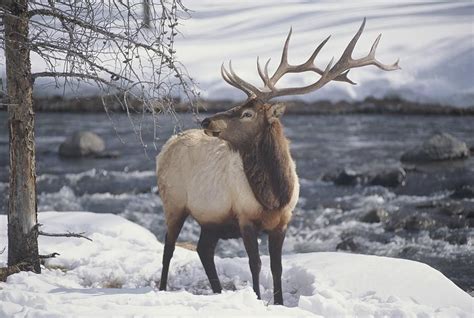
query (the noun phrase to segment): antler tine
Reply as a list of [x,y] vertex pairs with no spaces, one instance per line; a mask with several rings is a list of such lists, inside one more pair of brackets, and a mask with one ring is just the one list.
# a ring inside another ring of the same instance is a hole
[[[382,34],[379,34],[373,44],[368,55],[366,57],[354,60],[352,57],[352,53],[357,42],[361,35],[365,25],[366,19],[365,17],[361,26],[356,34],[350,42],[335,67],[337,66],[343,68],[355,68],[364,66],[369,65],[374,65],[381,69],[386,71],[390,71],[400,69],[399,65],[398,67],[399,59],[394,63],[390,65],[383,64],[376,59],[375,55],[377,47],[381,38]],[[338,65],[343,64],[345,65]]]
[[334,61],[334,57],[332,57],[330,61],[326,67],[326,68],[323,74],[322,75],[321,79],[326,77],[330,71]]
[[224,80],[229,84],[235,87],[237,87],[235,83],[229,78],[229,75],[227,71],[224,66],[224,63],[222,63],[221,68],[221,75]]
[[312,54],[305,63],[304,63],[300,66],[305,66],[307,67],[314,66],[314,61],[317,56],[321,50],[331,37],[331,35],[321,42]]
[[270,60],[270,58],[265,65],[264,72],[265,76],[268,80],[266,84],[266,85],[269,89],[273,91],[275,88],[275,82],[271,79],[270,79],[268,71],[268,67]]
[[360,27],[357,32],[351,40],[346,48],[338,61],[335,66],[340,66],[342,67],[347,65],[339,65],[342,64],[347,64],[351,62],[352,60],[352,54],[356,44],[360,37],[364,29],[366,21],[366,18],[364,17],[363,21]]
[[350,70],[348,70],[339,75],[334,79],[334,81],[338,81],[345,82],[349,83],[353,85],[355,85],[357,84],[347,77],[347,76]]
[[268,59],[268,60],[265,65],[265,71],[262,71],[259,61],[259,57],[257,57],[257,68],[259,75],[263,82],[265,86],[269,87],[269,79],[270,81],[268,74],[268,66],[271,59]]
[[[299,66],[305,68],[306,67],[310,68],[308,70],[314,71],[320,75],[323,75],[323,71],[314,65],[314,61],[317,56],[321,50],[331,37],[331,35],[324,40],[320,43],[313,53],[306,62]],[[352,84],[356,84],[354,82],[347,77],[348,71],[344,73],[337,76],[334,80],[334,81],[338,81],[345,82]],[[296,67],[294,71],[299,71]]]
[[289,43],[292,33],[292,27],[290,27],[290,29],[286,39],[285,42],[283,50],[281,59],[280,64],[287,65],[288,63],[288,49]]
[[271,86],[274,86],[277,81],[286,73],[288,72],[288,68],[290,68],[290,66],[288,63],[288,51],[289,43],[292,33],[292,29],[291,26],[289,32],[285,41],[279,66],[269,81]]
[[224,64],[222,64],[221,69],[221,74],[224,80],[231,85],[245,92],[249,98],[254,98],[252,97],[260,96],[262,92],[257,88],[251,84],[245,81],[237,75],[234,71],[232,67],[232,63],[233,62],[229,61],[229,72],[224,66]]
[[[399,60],[398,58],[397,61],[391,65],[382,64],[377,60],[376,59],[375,55],[377,47],[381,38],[382,34],[379,34],[375,41],[374,42],[368,55],[367,59],[372,63],[360,65],[362,66],[371,64],[376,66],[383,70],[388,71],[400,69],[399,64],[398,66]],[[359,61],[360,60],[356,60],[355,62]]]
[[252,92],[250,91],[246,88],[238,84],[229,72],[225,69],[224,64],[225,63],[222,63],[221,68],[221,75],[226,82],[231,85],[243,91],[249,98],[253,96]]
[[251,84],[245,81],[237,75],[234,71],[232,67],[232,63],[233,62],[229,61],[229,70],[232,77],[235,82],[239,85],[256,95],[260,92],[260,90]]
[[221,75],[224,80],[228,83],[232,85],[233,85],[230,80],[227,76],[226,71],[224,65],[224,63],[222,63],[221,68]]
[[379,34],[376,39],[372,45],[371,49],[370,50],[369,55],[371,58],[375,58],[375,53],[378,45],[382,35],[383,34]]

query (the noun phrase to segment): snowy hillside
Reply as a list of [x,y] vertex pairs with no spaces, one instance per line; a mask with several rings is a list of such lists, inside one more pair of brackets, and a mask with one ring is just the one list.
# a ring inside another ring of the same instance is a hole
[[[223,81],[220,75],[220,65],[232,59],[235,71],[245,79],[260,85],[256,67],[257,55],[264,61],[271,57],[270,72],[276,68],[284,41],[289,29],[293,26],[293,35],[290,43],[289,56],[290,63],[300,63],[306,60],[318,44],[329,35],[333,35],[317,58],[317,65],[323,69],[333,56],[337,59],[366,16],[366,29],[355,50],[355,57],[361,57],[367,54],[372,43],[379,33],[383,34],[378,50],[378,59],[384,63],[392,63],[399,57],[402,70],[393,72],[384,72],[372,66],[350,71],[350,78],[359,85],[355,86],[344,83],[331,83],[319,91],[299,98],[309,101],[326,99],[331,100],[359,101],[369,96],[378,98],[397,97],[411,101],[465,107],[474,106],[474,29],[473,25],[474,5],[473,1],[427,2],[406,0],[394,2],[365,0],[356,2],[347,0],[335,2],[328,1],[292,0],[281,1],[273,0],[252,1],[212,0],[193,1],[187,0],[183,2],[193,12],[179,27],[180,33],[176,39],[177,58],[186,66],[191,77],[195,79],[203,97],[210,99],[228,98],[238,100],[244,98],[243,94]],[[287,76],[278,85],[289,86],[307,85],[317,78],[309,74]],[[54,90],[48,79],[38,79],[36,93],[40,95],[64,94],[63,88]],[[33,72],[45,71],[45,64],[38,56],[32,54]],[[0,62],[0,73],[4,74],[4,63]],[[92,88],[87,86],[82,88],[93,94]],[[3,51],[0,56],[3,61]]]
[[[473,299],[436,270],[426,265],[411,261],[381,257],[333,253],[313,253],[285,256],[283,262],[284,298],[288,307],[269,305],[272,294],[271,277],[268,257],[263,257],[261,280],[263,301],[258,301],[249,284],[250,276],[247,258],[217,259],[217,269],[225,290],[222,295],[211,295],[207,280],[196,253],[178,247],[172,262],[169,284],[171,292],[158,292],[156,286],[160,273],[163,247],[149,231],[116,215],[81,212],[44,212],[39,214],[39,221],[44,225],[44,229],[51,232],[84,231],[94,241],[44,237],[40,237],[40,249],[42,253],[60,252],[60,257],[49,261],[41,275],[23,272],[9,277],[7,283],[0,283],[0,317],[52,317],[73,316],[121,317],[137,315],[151,317],[171,315],[200,317],[263,316],[307,317],[312,316],[339,316],[454,317],[469,317],[472,313]],[[6,216],[2,215],[0,219],[0,242],[6,242]],[[0,267],[6,264],[6,252],[0,256]]]
[[[262,61],[271,58],[270,73],[278,64],[283,44],[289,28],[293,26],[293,35],[290,43],[289,58],[290,63],[302,63],[326,36],[333,35],[320,54],[317,65],[324,68],[332,57],[338,58],[349,41],[357,30],[364,17],[368,17],[366,28],[354,52],[354,57],[365,56],[379,33],[383,35],[377,51],[378,59],[385,63],[393,63],[399,57],[402,71],[384,72],[374,67],[366,67],[350,71],[350,77],[358,86],[341,83],[331,83],[321,90],[302,98],[309,100],[329,99],[334,100],[361,100],[368,96],[382,97],[397,96],[413,101],[461,106],[474,106],[474,26],[474,3],[470,1],[431,2],[407,1],[330,1],[289,0],[283,1],[270,0],[260,1],[185,1],[186,5],[193,10],[192,17],[180,28],[184,37],[177,42],[178,56],[188,68],[190,74],[198,80],[204,96],[211,98],[228,98],[241,99],[244,95],[220,79],[220,65],[232,58],[234,70],[244,78],[260,85],[255,59],[259,55]],[[315,78],[310,75],[303,77],[294,75],[280,84],[294,86],[311,83]]]

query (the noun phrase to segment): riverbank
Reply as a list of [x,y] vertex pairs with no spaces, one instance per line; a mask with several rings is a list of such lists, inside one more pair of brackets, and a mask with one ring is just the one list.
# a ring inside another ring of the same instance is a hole
[[[364,99],[366,100],[349,102],[345,101],[334,102],[328,101],[322,101],[308,102],[297,100],[292,100],[284,101],[287,106],[286,113],[293,114],[384,114],[427,115],[474,115],[474,106],[464,108],[447,105],[438,105],[408,101],[398,98],[386,98],[382,99],[370,98]],[[100,96],[94,96],[67,98],[60,96],[54,96],[52,97],[40,97],[34,98],[34,107],[37,112],[62,112],[85,113],[103,113],[105,110],[113,112],[127,112],[127,110],[116,96],[111,96],[103,98]],[[200,100],[192,103],[175,100],[175,110],[180,113],[193,111],[196,112],[216,112],[226,110],[237,104],[233,100]],[[128,99],[129,110],[133,113],[141,113],[143,108],[143,103],[136,99]],[[0,111],[6,110],[6,107],[0,105]],[[155,109],[160,112],[160,106]]]

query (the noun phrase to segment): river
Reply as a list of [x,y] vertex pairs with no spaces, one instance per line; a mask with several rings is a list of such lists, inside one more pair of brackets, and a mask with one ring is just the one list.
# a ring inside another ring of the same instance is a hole
[[[474,186],[474,159],[421,167],[406,166],[399,162],[400,155],[409,148],[425,140],[437,131],[446,132],[474,146],[474,117],[451,116],[355,115],[288,115],[283,118],[286,133],[291,142],[291,151],[296,162],[301,185],[300,199],[289,228],[284,248],[286,254],[337,250],[411,259],[424,262],[438,269],[464,289],[470,292],[474,291],[474,259],[473,238],[474,198],[454,199],[451,195],[460,182]],[[162,241],[164,237],[164,218],[160,197],[156,194],[155,165],[154,158],[162,145],[174,131],[197,126],[193,115],[179,115],[179,124],[165,115],[154,121],[147,117],[112,114],[38,113],[36,121],[36,132],[38,207],[39,211],[88,211],[117,214],[140,224],[149,229]],[[322,177],[344,167],[369,169],[382,166],[403,167],[408,171],[406,185],[393,188],[367,185],[338,186]],[[105,139],[108,150],[121,153],[117,158],[97,159],[61,159],[58,155],[59,144],[69,135],[77,130],[92,130]],[[0,112],[0,211],[6,212],[8,185],[8,133],[6,112]],[[219,242],[218,253],[221,257],[241,256],[246,254],[240,239]],[[180,237],[180,241],[198,242],[199,226],[192,220],[187,220]],[[366,216],[375,211],[381,220],[367,220]],[[266,253],[266,237],[262,236],[260,243],[262,253]]]

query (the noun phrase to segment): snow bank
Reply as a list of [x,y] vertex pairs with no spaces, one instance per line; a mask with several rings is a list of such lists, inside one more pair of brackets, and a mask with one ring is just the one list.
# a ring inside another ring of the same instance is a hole
[[[0,283],[0,317],[127,316],[182,316],[209,317],[237,316],[283,316],[287,317],[332,316],[461,317],[467,317],[472,314],[473,299],[436,270],[421,263],[398,259],[337,253],[316,253],[289,255],[284,258],[283,272],[284,298],[288,307],[270,305],[272,297],[272,283],[268,257],[264,257],[261,279],[263,301],[257,300],[251,288],[247,258],[217,259],[217,269],[225,290],[221,295],[212,295],[207,280],[196,253],[178,247],[172,262],[169,281],[170,292],[159,292],[156,287],[161,270],[161,254],[164,248],[149,231],[116,215],[81,212],[44,212],[39,214],[40,221],[48,232],[83,231],[94,241],[45,237],[40,238],[40,253],[60,252],[60,257],[48,261],[41,275],[25,272],[9,276],[7,283]],[[0,242],[6,242],[6,216],[2,215],[0,219]],[[0,267],[6,264],[6,252],[0,256]]]
[[[187,67],[191,75],[198,80],[205,96],[212,98],[224,98],[241,99],[244,95],[220,79],[220,64],[232,58],[234,70],[245,79],[261,86],[256,67],[256,58],[259,54],[262,61],[271,58],[270,73],[277,67],[285,38],[291,25],[294,29],[289,50],[289,63],[301,63],[307,59],[318,43],[331,34],[331,38],[320,53],[317,64],[323,69],[333,56],[338,58],[362,22],[363,17],[367,17],[366,28],[354,52],[354,58],[366,55],[378,34],[383,34],[378,50],[378,59],[384,63],[392,63],[399,57],[402,71],[386,72],[370,67],[352,70],[349,77],[356,82],[357,86],[341,83],[332,83],[317,92],[301,97],[306,100],[360,100],[370,96],[378,97],[397,96],[413,101],[463,106],[473,106],[474,88],[474,54],[472,18],[474,14],[474,5],[472,1],[455,2],[375,1],[312,1],[290,0],[283,1],[269,0],[259,1],[206,0],[202,1],[185,1],[186,6],[195,11],[180,29],[184,37],[177,40],[178,57]],[[305,76],[294,75],[280,81],[282,86],[299,86],[311,83],[316,78],[309,74]]]
[[[176,38],[177,57],[187,68],[190,74],[198,83],[204,97],[212,99],[226,99],[240,100],[244,97],[242,93],[225,83],[220,76],[220,64],[232,58],[235,70],[244,78],[260,86],[256,68],[256,57],[260,56],[263,61],[271,57],[270,72],[275,69],[279,60],[283,43],[290,27],[294,27],[289,56],[290,63],[300,63],[307,59],[316,46],[329,35],[333,36],[318,57],[318,65],[323,69],[333,56],[338,58],[358,28],[363,18],[368,17],[366,29],[355,50],[355,57],[365,56],[378,33],[384,33],[378,49],[378,60],[388,64],[400,58],[401,71],[386,72],[370,67],[350,71],[350,78],[360,85],[354,86],[342,83],[332,83],[317,92],[300,97],[306,101],[323,100],[361,100],[369,96],[380,98],[394,96],[417,102],[451,105],[463,107],[473,106],[474,92],[474,54],[472,18],[474,14],[474,3],[470,1],[438,1],[424,2],[408,0],[398,1],[344,1],[265,0],[257,1],[203,0],[198,1],[184,1],[185,5],[192,10],[191,17],[178,26],[181,33]],[[307,85],[316,79],[308,73],[306,76],[292,75],[282,79],[279,85],[288,86]],[[54,90],[54,85],[47,85],[47,80],[41,79],[37,82],[45,85],[36,90],[37,94],[63,94],[63,88]],[[38,56],[32,55],[33,72],[45,71],[45,64]],[[90,93],[94,90],[88,85],[82,89]],[[0,62],[0,73],[4,74],[4,65]]]

